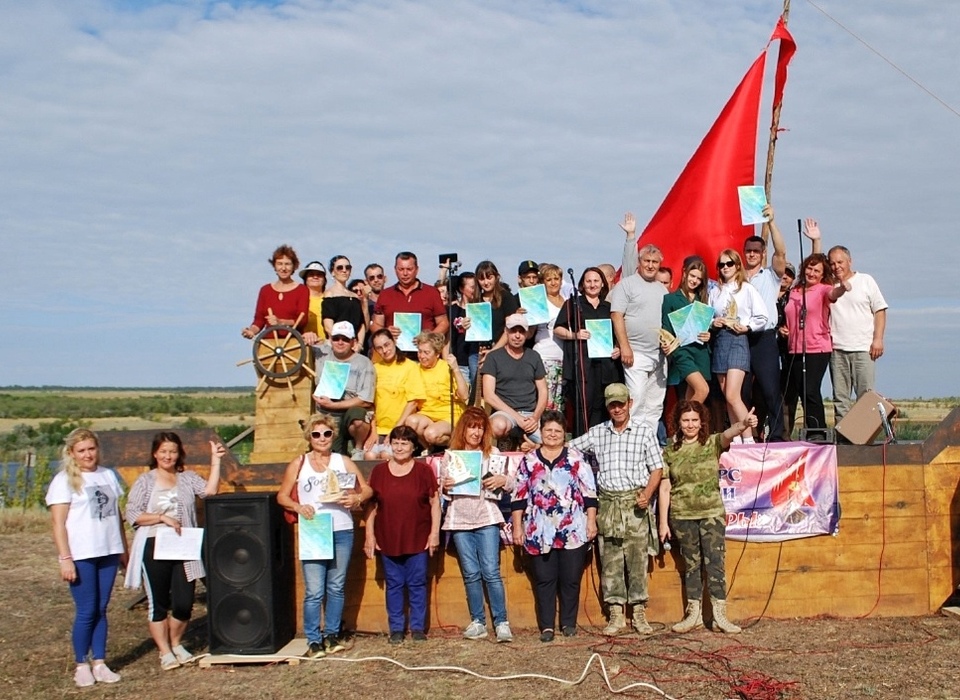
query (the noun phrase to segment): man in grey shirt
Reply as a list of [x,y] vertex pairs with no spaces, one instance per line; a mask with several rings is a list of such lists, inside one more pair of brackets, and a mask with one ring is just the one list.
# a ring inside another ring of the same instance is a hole
[[666,388],[665,362],[660,347],[659,335],[662,319],[662,302],[667,290],[656,278],[663,255],[656,246],[647,245],[639,249],[637,275],[624,276],[610,294],[612,325],[620,351],[626,381],[633,403],[631,415],[648,424],[655,433],[662,411]]

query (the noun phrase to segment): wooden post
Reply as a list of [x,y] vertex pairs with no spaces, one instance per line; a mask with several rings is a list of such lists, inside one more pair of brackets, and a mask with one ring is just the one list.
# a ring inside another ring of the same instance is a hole
[[[768,150],[765,174],[764,185],[765,193],[767,201],[771,201],[772,178],[776,145],[779,128],[779,123],[782,103],[782,99],[780,104],[776,105],[773,111],[768,144]],[[783,10],[782,14],[784,25],[787,25],[789,16],[790,4],[790,0],[784,0]],[[769,241],[770,233],[769,224],[764,223],[762,227],[762,236],[765,243]]]

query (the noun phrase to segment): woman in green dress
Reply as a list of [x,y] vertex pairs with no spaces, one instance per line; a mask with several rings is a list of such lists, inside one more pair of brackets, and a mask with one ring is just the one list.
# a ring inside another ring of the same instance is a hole
[[[686,400],[705,402],[709,394],[710,368],[710,358],[709,349],[710,333],[707,331],[698,335],[698,342],[676,348],[665,342],[661,342],[668,361],[668,386],[675,386],[686,381]],[[664,297],[662,307],[662,328],[676,337],[677,332],[669,318],[669,314],[697,301],[707,305],[707,273],[705,263],[698,257],[692,257],[685,262],[678,289]]]

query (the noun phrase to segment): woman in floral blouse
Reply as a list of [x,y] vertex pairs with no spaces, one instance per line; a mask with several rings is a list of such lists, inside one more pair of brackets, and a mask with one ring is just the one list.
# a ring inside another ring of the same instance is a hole
[[597,508],[595,479],[591,468],[579,451],[565,447],[564,417],[556,411],[545,411],[541,420],[542,445],[523,458],[517,473],[517,487],[512,507],[514,543],[524,548],[529,555],[535,584],[536,613],[542,642],[553,642],[559,595],[560,626],[565,636],[575,636],[582,574],[590,551],[587,545],[597,534],[596,518]]

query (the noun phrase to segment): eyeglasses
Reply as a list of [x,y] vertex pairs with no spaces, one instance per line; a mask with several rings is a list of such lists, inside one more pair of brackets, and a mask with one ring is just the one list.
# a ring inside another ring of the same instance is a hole
[[312,439],[328,438],[332,437],[333,433],[331,429],[320,431],[312,431],[310,435]]
[[340,335],[336,335],[331,337],[331,340],[337,342],[350,342],[352,339],[346,336]]
[[334,270],[339,271],[351,271],[353,266],[349,264],[345,265],[341,265],[337,264],[339,265],[334,266]]
[[384,274],[382,273],[378,273],[380,274],[372,274],[367,276],[366,279],[369,280],[383,279],[384,278]]
[[738,264],[735,261],[729,260],[727,261],[722,261],[718,262],[717,266],[721,269],[729,267],[734,267]]

